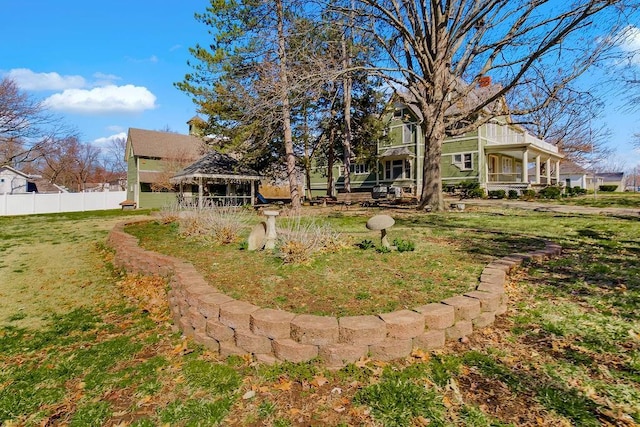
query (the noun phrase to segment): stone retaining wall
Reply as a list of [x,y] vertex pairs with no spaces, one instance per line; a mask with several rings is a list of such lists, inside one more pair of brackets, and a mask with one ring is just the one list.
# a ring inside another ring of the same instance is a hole
[[472,333],[475,328],[482,328],[492,324],[497,316],[505,313],[507,309],[505,286],[508,275],[527,260],[541,260],[560,254],[561,246],[547,241],[544,249],[527,253],[515,254],[495,260],[483,268],[476,290],[435,303],[378,315],[349,316],[341,318],[294,313],[261,307],[229,297],[205,281],[191,264],[183,260],[149,251],[138,246],[137,238],[124,232],[124,226],[130,223],[117,224],[108,236],[108,244],[115,250],[114,265],[133,273],[166,276],[171,284],[168,299],[174,321],[184,334],[224,356],[251,354],[256,360],[266,363],[281,361],[301,362],[320,357],[328,367],[339,367],[368,355],[379,360],[390,360],[408,356],[414,348],[429,350],[443,347],[446,341],[458,340]]

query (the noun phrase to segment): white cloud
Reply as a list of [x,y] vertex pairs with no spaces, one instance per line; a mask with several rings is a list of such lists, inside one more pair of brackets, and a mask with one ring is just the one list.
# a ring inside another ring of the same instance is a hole
[[126,140],[127,136],[127,132],[119,132],[121,133],[114,134],[107,137],[103,137],[95,139],[92,143],[92,145],[96,146],[102,149],[106,148],[110,146],[111,142],[117,139],[122,139]]
[[628,26],[622,31],[621,38],[622,40],[620,44],[621,49],[627,52],[638,52],[640,49],[640,28],[633,26]]
[[42,90],[61,90],[82,88],[86,86],[86,81],[82,76],[74,75],[63,76],[55,72],[45,73],[37,73],[25,68],[18,68],[9,71],[6,76],[12,80],[23,90],[31,90],[35,91]]
[[182,48],[182,45],[180,44],[178,44],[173,46],[168,50],[171,52],[173,52],[174,51]]
[[124,132],[124,130],[126,129],[119,125],[111,125],[106,128],[106,129],[112,132],[115,132],[120,133]]
[[126,57],[126,58],[129,62],[136,63],[143,63],[147,62],[156,63],[160,60],[159,59],[156,55],[153,55],[147,58],[138,59],[140,58]]
[[69,89],[65,90],[61,93],[55,94],[47,98],[44,102],[45,106],[54,110],[76,113],[96,114],[111,113],[136,113],[156,108],[155,102],[157,98],[147,88],[138,86],[128,85],[121,86],[111,85],[101,87],[97,87],[90,90],[74,89]]

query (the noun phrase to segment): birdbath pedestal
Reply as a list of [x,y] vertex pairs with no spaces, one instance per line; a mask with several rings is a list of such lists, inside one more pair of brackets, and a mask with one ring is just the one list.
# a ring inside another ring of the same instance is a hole
[[262,213],[267,217],[266,226],[266,232],[264,249],[271,249],[275,248],[275,246],[277,235],[276,231],[275,218],[279,215],[279,211],[266,210]]

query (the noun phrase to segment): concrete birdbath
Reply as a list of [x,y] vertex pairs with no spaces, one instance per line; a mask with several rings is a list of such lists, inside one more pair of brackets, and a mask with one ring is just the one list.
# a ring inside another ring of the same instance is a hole
[[387,239],[386,232],[387,229],[394,225],[395,222],[393,218],[387,215],[377,215],[372,217],[367,221],[366,226],[367,229],[377,231],[381,231],[381,242],[382,246],[390,249],[391,247]]

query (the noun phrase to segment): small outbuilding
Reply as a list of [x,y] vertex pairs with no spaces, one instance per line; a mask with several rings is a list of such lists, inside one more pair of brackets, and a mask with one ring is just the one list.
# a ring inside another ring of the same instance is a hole
[[231,156],[212,150],[195,162],[186,167],[171,178],[170,182],[178,186],[178,202],[181,207],[202,207],[254,205],[259,183],[262,178],[255,170],[242,164]]

